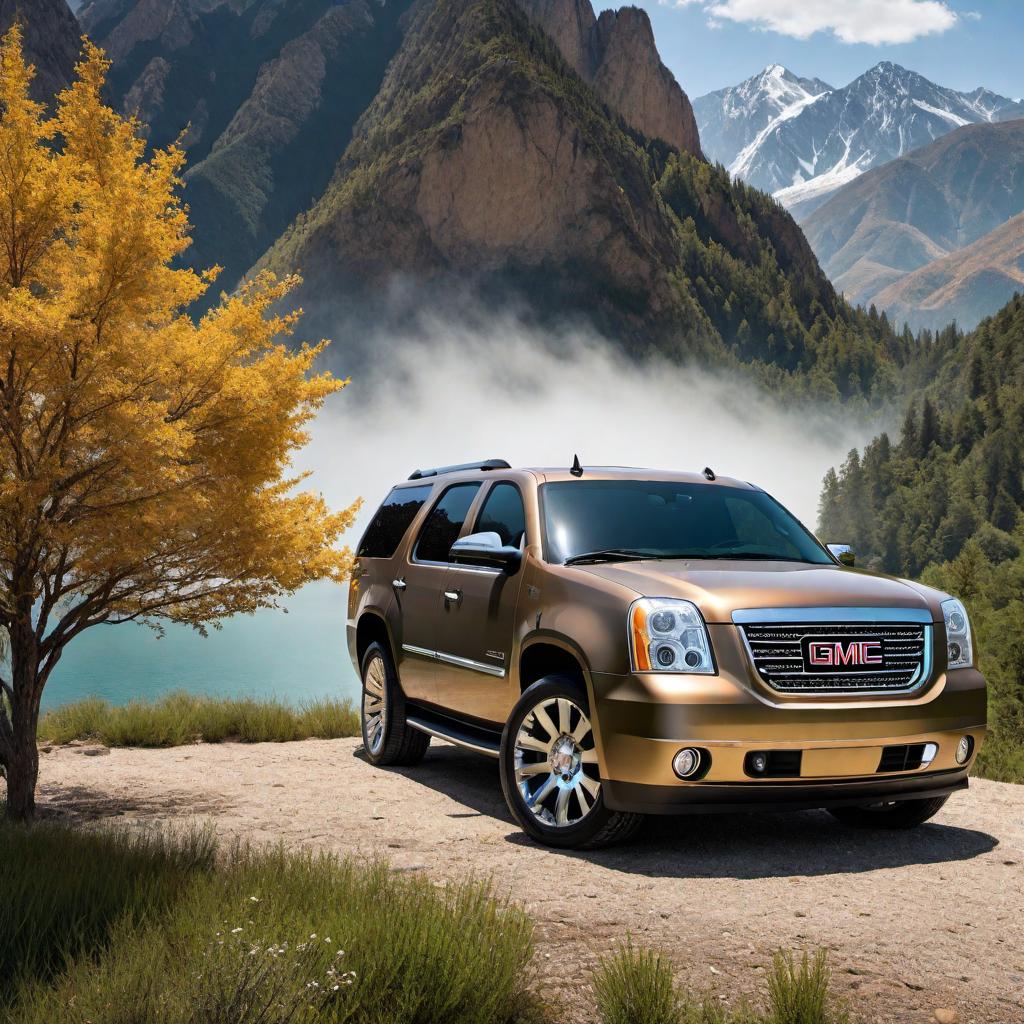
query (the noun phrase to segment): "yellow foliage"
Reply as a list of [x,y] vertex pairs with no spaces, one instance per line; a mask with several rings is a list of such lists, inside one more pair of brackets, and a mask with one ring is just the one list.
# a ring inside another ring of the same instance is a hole
[[3,684],[16,717],[26,688],[39,692],[64,643],[93,623],[164,617],[200,627],[225,615],[266,606],[312,579],[345,577],[351,557],[338,538],[352,523],[357,506],[333,513],[317,495],[299,492],[287,475],[291,455],[308,441],[306,427],[326,398],[346,384],[313,368],[325,344],[286,346],[299,314],[274,312],[296,281],[260,274],[196,322],[186,310],[216,277],[175,263],[189,245],[187,210],[179,196],[184,155],[176,146],[147,155],[138,124],[107,107],[100,97],[109,63],[98,49],[86,42],[75,82],[59,96],[52,119],[27,94],[32,71],[24,63],[18,26],[0,44],[0,616],[10,632],[13,680]]

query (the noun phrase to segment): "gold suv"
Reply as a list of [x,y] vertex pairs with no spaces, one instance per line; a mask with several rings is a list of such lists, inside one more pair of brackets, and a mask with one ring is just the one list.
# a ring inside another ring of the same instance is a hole
[[366,757],[378,765],[414,765],[435,736],[499,759],[502,787],[511,812],[529,836],[556,847],[595,847],[630,836],[645,814],[776,808],[825,808],[847,825],[890,828],[915,826],[935,814],[951,793],[963,789],[986,729],[986,683],[974,666],[972,635],[965,608],[955,598],[914,582],[857,569],[846,546],[825,547],[781,505],[756,485],[716,476],[615,468],[513,469],[502,460],[417,471],[389,493],[360,541],[349,597],[347,643],[362,680],[362,728]]

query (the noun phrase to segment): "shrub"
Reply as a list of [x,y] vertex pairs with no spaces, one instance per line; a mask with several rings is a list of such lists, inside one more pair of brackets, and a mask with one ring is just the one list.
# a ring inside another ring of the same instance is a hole
[[638,950],[628,943],[600,962],[593,978],[601,1024],[847,1024],[846,1012],[836,1004],[829,990],[831,977],[825,952],[819,951],[811,960],[805,954],[798,965],[791,954],[780,952],[775,955],[768,981],[767,1008],[761,1013],[744,1001],[731,1009],[709,995],[696,997],[676,986],[670,961],[658,952]]
[[775,955],[769,981],[769,1010],[764,1024],[844,1024],[847,1018],[845,1011],[834,1004],[830,994],[831,971],[828,966],[826,953],[820,949],[811,960],[805,953],[797,966],[791,954],[779,952]]
[[658,952],[637,949],[629,941],[615,953],[600,962],[593,980],[599,1014],[604,1024],[681,1024],[681,1006],[674,982],[671,964]]

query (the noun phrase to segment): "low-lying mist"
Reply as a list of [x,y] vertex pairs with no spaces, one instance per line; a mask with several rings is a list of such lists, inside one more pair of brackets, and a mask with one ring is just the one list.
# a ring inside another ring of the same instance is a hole
[[[762,389],[719,372],[660,363],[636,364],[584,329],[566,330],[553,337],[510,317],[500,317],[486,329],[438,320],[419,324],[414,334],[376,339],[374,359],[322,413],[313,427],[313,440],[297,462],[314,473],[310,485],[322,491],[334,508],[345,506],[359,495],[367,500],[351,543],[390,487],[417,468],[500,457],[515,465],[568,466],[576,452],[584,465],[621,465],[698,471],[709,465],[718,474],[754,481],[778,498],[813,529],[821,481],[826,470],[876,430],[829,410],[802,405],[786,407]],[[336,365],[344,353],[332,353]]]

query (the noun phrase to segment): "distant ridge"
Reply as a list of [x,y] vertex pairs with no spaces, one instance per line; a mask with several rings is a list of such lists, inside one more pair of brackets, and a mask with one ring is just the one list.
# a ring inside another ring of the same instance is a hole
[[741,84],[700,97],[694,103],[702,143],[710,158],[723,162],[734,175],[773,194],[800,219],[807,216],[833,192],[865,172],[912,151],[964,125],[1024,117],[1024,105],[983,88],[961,92],[939,86],[919,74],[887,61],[877,64],[843,88],[833,88],[818,80],[801,79],[780,65],[772,65]]

